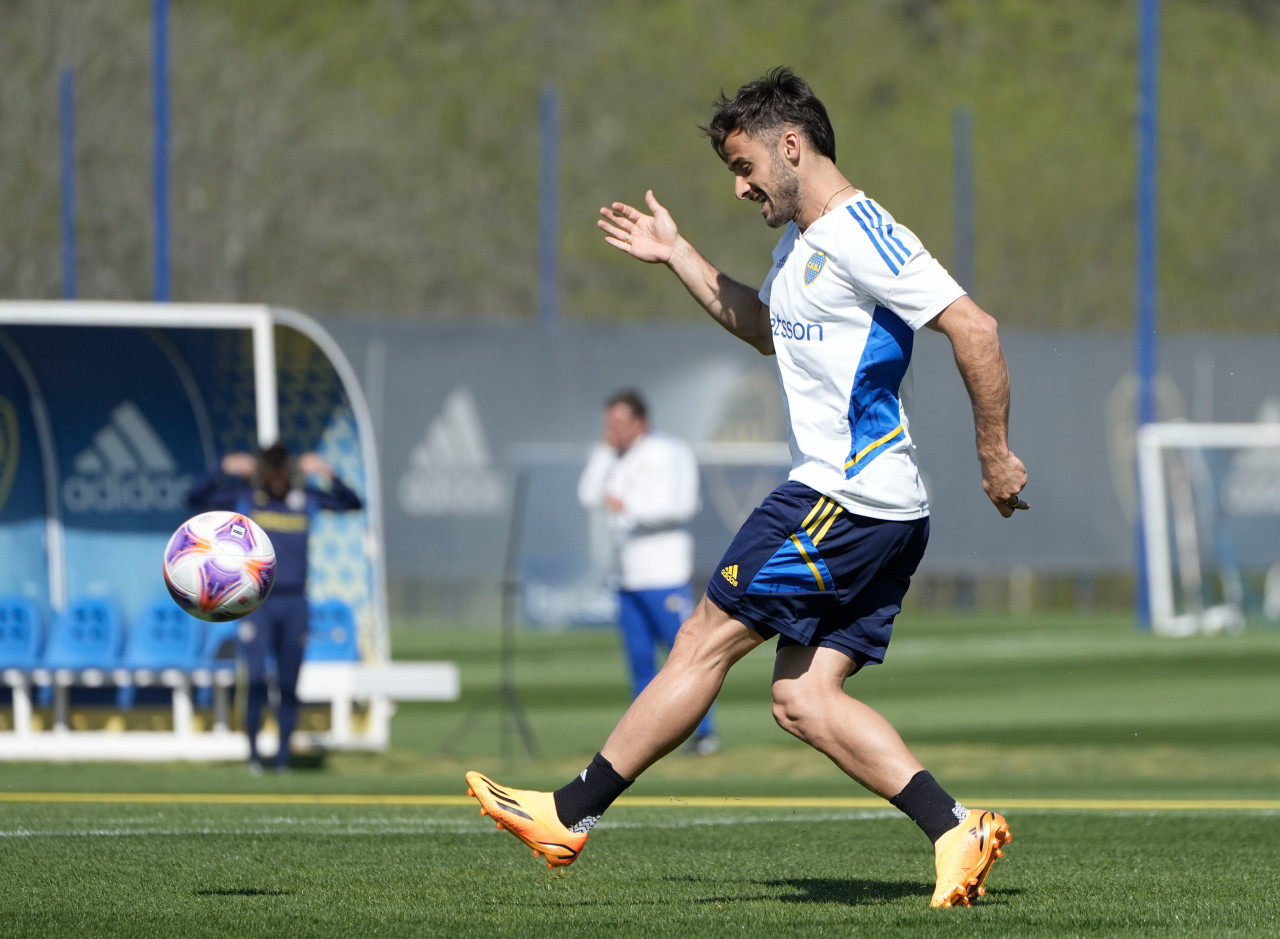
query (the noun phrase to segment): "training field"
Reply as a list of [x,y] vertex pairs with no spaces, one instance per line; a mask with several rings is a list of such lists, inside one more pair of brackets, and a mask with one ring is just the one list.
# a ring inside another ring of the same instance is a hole
[[403,706],[393,725],[394,750],[384,755],[331,755],[317,767],[254,779],[237,766],[104,766],[0,764],[0,936],[184,935],[515,936],[563,935],[997,935],[1020,936],[1274,935],[1280,928],[1280,632],[1261,628],[1241,636],[1173,641],[1138,635],[1124,618],[1039,616],[1025,619],[912,615],[901,618],[888,664],[854,680],[850,687],[885,712],[947,787],[963,801],[1007,813],[1015,836],[988,882],[989,893],[974,909],[928,910],[932,853],[916,827],[777,730],[768,715],[769,649],[754,652],[731,676],[717,709],[725,750],[710,758],[671,756],[645,775],[598,826],[578,864],[551,872],[462,798],[462,771],[473,766],[515,786],[555,786],[586,763],[626,703],[621,664],[610,632],[520,636],[515,678],[540,756],[527,759],[516,736],[500,737],[497,710],[466,715],[496,682],[496,632],[426,628],[395,634],[398,656],[455,658],[463,668],[464,700],[453,705]]

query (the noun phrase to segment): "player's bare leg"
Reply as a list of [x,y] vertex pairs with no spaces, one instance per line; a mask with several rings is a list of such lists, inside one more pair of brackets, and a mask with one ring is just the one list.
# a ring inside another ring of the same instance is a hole
[[944,792],[916,759],[891,724],[875,710],[844,693],[843,684],[856,670],[856,664],[844,654],[829,648],[786,646],[779,650],[774,673],[774,716],[780,726],[825,754],[852,778],[893,803],[912,818],[934,842],[936,883],[930,905],[937,907],[966,906],[985,893],[984,880],[1012,837],[1006,819],[994,812],[967,809]]
[[745,655],[764,641],[760,635],[727,614],[704,596],[690,617],[681,627],[667,660],[654,678],[633,702],[608,738],[601,752],[619,774],[632,780],[659,759],[677,748],[695,729],[714,701],[730,668]]
[[500,784],[476,771],[466,773],[468,793],[479,801],[481,813],[494,819],[498,828],[512,832],[551,867],[569,865],[577,859],[596,820],[639,773],[685,740],[710,708],[730,667],[764,640],[760,635],[734,620],[705,598],[681,627],[665,665],[629,707],[602,750],[582,773],[555,793],[518,789]]
[[773,677],[774,717],[780,727],[819,750],[862,786],[888,799],[901,791],[914,775],[923,769],[892,725],[874,709],[844,693],[843,684],[858,668],[852,659],[837,650],[824,647],[785,646],[778,650]]

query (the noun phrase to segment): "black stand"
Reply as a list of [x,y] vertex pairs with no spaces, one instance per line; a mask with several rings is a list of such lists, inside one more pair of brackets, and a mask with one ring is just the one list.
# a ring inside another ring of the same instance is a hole
[[499,711],[500,741],[500,757],[504,766],[511,765],[511,738],[518,733],[527,756],[535,760],[539,758],[538,749],[515,688],[513,675],[515,657],[514,638],[520,589],[518,566],[519,549],[528,484],[527,470],[521,469],[516,475],[502,588],[498,686],[474,704],[461,723],[446,739],[440,750],[441,754],[451,754],[459,740],[488,709],[496,705]]

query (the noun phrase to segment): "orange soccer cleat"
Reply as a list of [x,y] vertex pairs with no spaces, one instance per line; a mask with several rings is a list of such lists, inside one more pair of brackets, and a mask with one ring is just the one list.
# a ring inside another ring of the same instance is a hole
[[479,772],[471,771],[465,775],[468,786],[467,794],[477,799],[480,804],[480,814],[493,817],[499,830],[507,830],[533,849],[534,856],[545,857],[547,868],[570,865],[579,855],[588,837],[588,832],[576,833],[567,828],[559,821],[552,792],[514,789],[500,786]]
[[983,884],[994,862],[1003,855],[1002,845],[1011,842],[1010,829],[1004,817],[994,812],[970,810],[960,825],[942,835],[935,844],[937,881],[930,905],[934,907],[967,906],[985,893]]

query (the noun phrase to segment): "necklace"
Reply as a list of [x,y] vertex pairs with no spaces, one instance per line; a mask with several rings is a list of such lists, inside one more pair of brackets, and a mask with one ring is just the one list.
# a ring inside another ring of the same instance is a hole
[[832,194],[828,199],[818,217],[819,218],[826,214],[827,208],[829,207],[830,203],[835,196],[848,189],[854,188],[852,184],[846,184],[846,185]]

